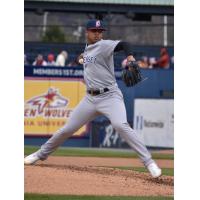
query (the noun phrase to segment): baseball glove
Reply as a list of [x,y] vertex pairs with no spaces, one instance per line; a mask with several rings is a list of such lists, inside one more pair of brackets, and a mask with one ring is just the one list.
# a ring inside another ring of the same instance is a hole
[[128,62],[126,66],[122,71],[122,79],[128,88],[129,87],[133,86],[135,85],[141,81],[142,81],[142,78],[138,63],[134,61],[129,61],[131,62]]

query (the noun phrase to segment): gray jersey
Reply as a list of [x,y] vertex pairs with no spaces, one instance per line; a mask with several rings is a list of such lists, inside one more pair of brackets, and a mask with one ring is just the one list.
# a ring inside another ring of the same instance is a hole
[[116,82],[114,71],[114,62],[113,58],[114,50],[117,45],[120,41],[118,40],[115,41],[111,40],[101,40],[93,44],[86,46],[83,57],[84,61],[83,65],[84,67],[84,78],[86,85],[88,89],[91,88],[103,88],[111,86],[117,83]]
[[[87,46],[84,53],[84,76],[87,88],[92,88],[96,89],[106,87],[112,88],[110,91],[94,96],[90,95],[86,95],[73,111],[69,118],[67,123],[54,134],[36,153],[39,159],[44,160],[62,144],[65,140],[71,136],[85,124],[100,115],[104,115],[108,118],[116,132],[120,134],[122,137],[138,154],[146,167],[155,161],[153,161],[150,154],[147,149],[144,145],[141,140],[127,122],[126,111],[122,94],[119,88],[115,86],[116,87],[111,86],[116,84],[116,81],[114,73],[113,52],[115,48],[119,41],[102,40],[94,44]],[[25,162],[31,163],[29,160]]]

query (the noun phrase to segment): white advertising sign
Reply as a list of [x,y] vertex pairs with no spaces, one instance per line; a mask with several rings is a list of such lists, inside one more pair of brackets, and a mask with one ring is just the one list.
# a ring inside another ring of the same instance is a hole
[[139,136],[147,146],[156,147],[170,147],[170,148],[174,147],[174,100],[168,99],[135,99],[134,104],[134,115],[133,126]]

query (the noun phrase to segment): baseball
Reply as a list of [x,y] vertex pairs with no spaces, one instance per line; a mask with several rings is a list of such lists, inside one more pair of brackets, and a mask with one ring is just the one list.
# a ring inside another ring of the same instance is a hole
[[83,64],[83,60],[84,62],[83,58],[80,58],[79,61],[80,64]]

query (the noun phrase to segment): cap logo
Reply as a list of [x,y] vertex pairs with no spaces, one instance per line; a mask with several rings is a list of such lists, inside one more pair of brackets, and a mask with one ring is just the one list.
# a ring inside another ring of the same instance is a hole
[[99,20],[97,21],[96,22],[96,27],[100,27],[101,25]]

